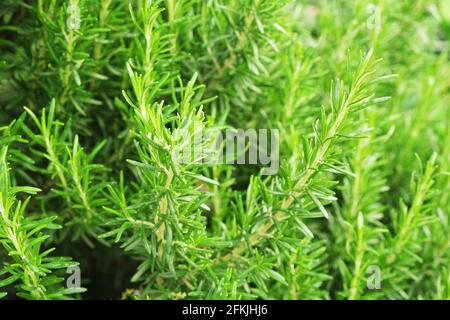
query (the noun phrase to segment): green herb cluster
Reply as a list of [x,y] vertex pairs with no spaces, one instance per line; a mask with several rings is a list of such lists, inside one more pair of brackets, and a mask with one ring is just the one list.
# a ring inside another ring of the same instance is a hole
[[[449,60],[450,8],[449,1],[339,0],[1,0],[0,9],[0,299],[116,298],[129,299],[450,299],[450,64]],[[248,164],[212,164],[196,160],[179,162],[173,156],[192,142],[193,135],[201,135],[204,149],[212,144],[206,132],[251,128],[279,129],[280,168],[276,175],[263,175],[263,166]],[[81,269],[81,285],[68,286],[68,267]]]

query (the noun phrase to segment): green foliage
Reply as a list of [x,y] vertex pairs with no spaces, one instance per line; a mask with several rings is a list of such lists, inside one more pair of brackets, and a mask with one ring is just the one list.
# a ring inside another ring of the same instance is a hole
[[[0,6],[0,298],[51,299],[71,298],[176,299],[450,299],[450,178],[449,39],[450,11],[444,1],[218,0],[55,0],[47,1],[3,0]],[[211,133],[255,128],[278,129],[280,168],[276,175],[266,175],[261,165],[204,162],[201,157],[178,158],[184,150],[198,148],[217,153]],[[64,277],[68,267],[77,266],[79,260],[84,288],[67,288]]]
[[[6,160],[7,148],[3,147],[0,153],[0,210],[2,221],[0,232],[0,242],[13,261],[5,262],[1,271],[2,279],[0,283],[0,287],[17,283],[16,290],[17,297],[29,299],[53,299],[63,298],[68,294],[86,291],[81,288],[64,288],[60,283],[65,279],[56,275],[58,270],[78,265],[69,258],[48,256],[55,248],[43,249],[43,244],[50,236],[43,231],[47,229],[60,229],[59,225],[52,222],[58,218],[56,216],[36,217],[26,217],[24,212],[30,200],[28,196],[23,202],[17,199],[17,194],[21,193],[30,194],[35,194],[41,190],[33,187],[12,187],[10,183],[9,168]],[[6,296],[6,292],[2,292],[1,297]]]

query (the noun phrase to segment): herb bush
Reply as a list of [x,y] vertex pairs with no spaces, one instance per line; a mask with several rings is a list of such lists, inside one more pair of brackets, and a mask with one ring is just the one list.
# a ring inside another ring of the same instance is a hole
[[[273,0],[1,0],[0,9],[0,297],[7,299],[112,299],[450,299],[449,176],[450,146],[449,71],[450,2],[446,1],[344,0],[293,1]],[[214,164],[174,161],[173,153],[192,141],[188,138],[204,129],[222,130],[258,128],[279,129],[279,169],[276,175],[262,175],[263,166],[250,164]]]

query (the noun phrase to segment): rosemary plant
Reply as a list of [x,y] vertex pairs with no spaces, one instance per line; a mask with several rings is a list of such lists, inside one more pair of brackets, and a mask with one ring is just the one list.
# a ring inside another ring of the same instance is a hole
[[[0,15],[0,299],[54,299],[450,299],[450,142],[449,75],[450,8],[445,1],[341,0],[135,0],[1,0]],[[272,163],[261,161],[265,150]],[[259,162],[250,157],[257,154]]]

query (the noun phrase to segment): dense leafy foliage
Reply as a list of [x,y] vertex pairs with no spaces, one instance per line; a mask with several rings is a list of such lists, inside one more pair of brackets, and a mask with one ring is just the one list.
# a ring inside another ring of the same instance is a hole
[[[1,0],[0,11],[0,297],[8,299],[109,298],[138,299],[450,299],[450,140],[449,75],[450,6],[448,1],[344,0],[229,0]],[[278,129],[280,169],[276,175],[264,175],[262,166],[250,164],[215,164],[192,159],[180,162],[175,155],[193,143],[192,137],[200,135],[202,148],[212,148],[208,132],[253,128]],[[68,269],[80,266],[82,286],[67,286]]]

